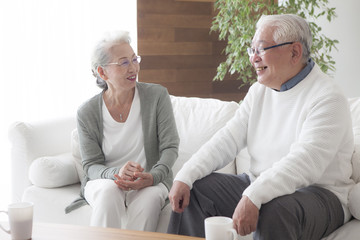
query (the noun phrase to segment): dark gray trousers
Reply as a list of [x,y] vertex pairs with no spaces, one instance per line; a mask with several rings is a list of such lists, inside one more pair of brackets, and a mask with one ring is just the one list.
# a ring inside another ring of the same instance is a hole
[[[336,196],[331,192],[325,189],[313,186],[309,186],[298,190],[294,193],[276,198],[269,202],[261,206],[257,228],[254,234],[254,239],[259,240],[278,239],[295,240],[299,239],[308,240],[317,240],[325,237],[342,225],[344,220],[344,213],[340,202]],[[167,233],[201,237],[205,237],[204,226],[204,219],[211,216],[226,216],[231,218],[244,190],[249,186],[250,180],[247,174],[237,175],[213,173],[206,177],[195,182],[191,191],[190,201],[189,205],[182,214],[173,212],[171,216]]]

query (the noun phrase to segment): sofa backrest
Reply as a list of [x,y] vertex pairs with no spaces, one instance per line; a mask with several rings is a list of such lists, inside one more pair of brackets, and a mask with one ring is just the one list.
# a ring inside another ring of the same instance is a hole
[[179,156],[173,167],[174,174],[176,174],[186,161],[205,143],[221,128],[225,125],[227,121],[231,119],[234,115],[239,106],[239,104],[235,102],[222,101],[215,99],[207,98],[185,97],[179,97],[171,96],[171,100],[177,127],[180,139]]

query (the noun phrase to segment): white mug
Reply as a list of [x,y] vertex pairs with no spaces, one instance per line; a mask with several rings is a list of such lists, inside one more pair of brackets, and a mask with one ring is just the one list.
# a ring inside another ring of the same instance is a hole
[[238,236],[236,231],[233,227],[233,221],[231,218],[219,216],[214,216],[216,217],[210,217],[205,219],[205,236],[206,240],[237,240]]
[[0,212],[8,214],[10,230],[5,229],[4,227],[0,225],[0,228],[6,232],[11,235],[11,240],[26,240],[31,239],[32,235],[33,215],[33,203],[29,202],[19,202],[17,203],[13,203],[8,206],[8,211],[0,211]]

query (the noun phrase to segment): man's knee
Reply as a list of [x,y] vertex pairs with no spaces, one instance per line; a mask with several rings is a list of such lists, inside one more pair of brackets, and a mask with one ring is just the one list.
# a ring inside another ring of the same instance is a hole
[[198,189],[206,188],[207,190],[215,181],[216,183],[219,179],[219,174],[217,173],[213,173],[209,175],[208,175],[205,177],[194,182],[193,187],[193,188],[196,187]]
[[320,239],[336,229],[343,221],[343,213],[341,204],[334,194],[327,190],[312,186],[301,189],[292,194],[287,195],[276,198],[261,206],[258,224],[254,239]]
[[259,240],[272,239],[297,239],[297,237],[301,231],[301,215],[296,208],[292,202],[293,199],[290,199],[286,197],[280,197],[273,200],[263,205],[260,210],[258,223],[257,228],[255,234],[255,239]]

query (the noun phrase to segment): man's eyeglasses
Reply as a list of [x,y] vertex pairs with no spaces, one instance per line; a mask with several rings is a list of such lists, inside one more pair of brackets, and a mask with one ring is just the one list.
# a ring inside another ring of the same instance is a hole
[[141,58],[140,56],[136,56],[130,60],[126,58],[122,59],[121,58],[118,62],[114,62],[105,64],[105,66],[110,65],[117,65],[122,68],[124,68],[124,69],[129,67],[131,62],[132,64],[137,65],[141,62]]
[[262,56],[264,55],[266,50],[278,47],[285,45],[295,43],[293,42],[287,42],[279,44],[264,48],[263,47],[251,48],[247,48],[247,52],[250,57],[254,56],[255,52],[258,56]]

